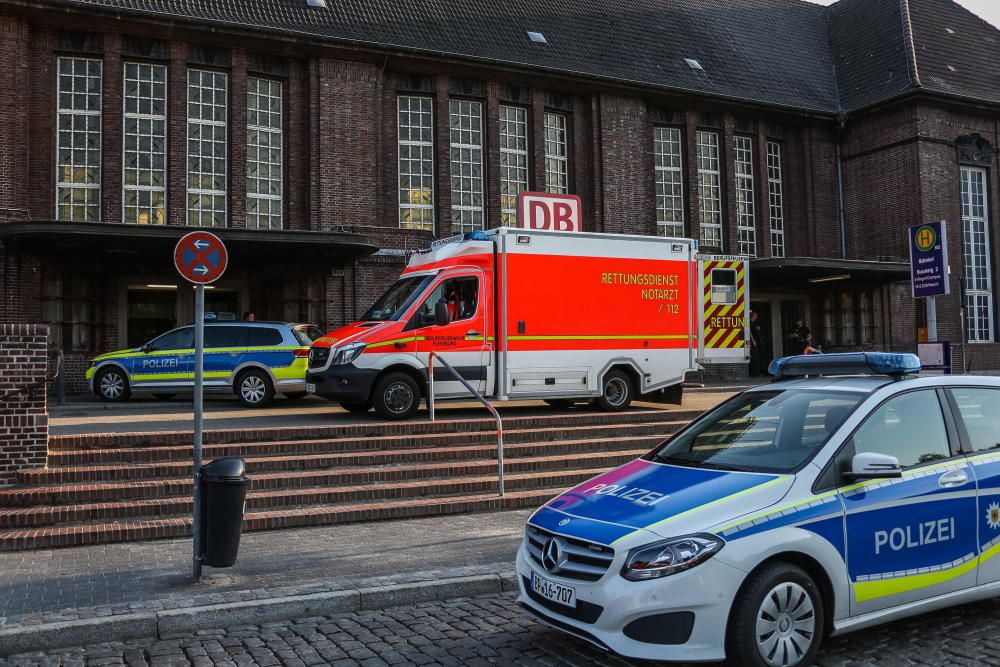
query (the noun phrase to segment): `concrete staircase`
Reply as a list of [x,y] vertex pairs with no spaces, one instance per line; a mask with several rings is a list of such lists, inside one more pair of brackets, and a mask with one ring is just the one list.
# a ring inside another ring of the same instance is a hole
[[[637,409],[617,414],[575,410],[504,418],[506,496],[498,499],[495,424],[488,418],[393,423],[377,421],[324,426],[217,430],[205,433],[204,460],[227,456],[245,457],[250,481],[244,530],[261,530],[539,506],[558,492],[643,454],[695,416],[696,412]],[[48,467],[21,471],[16,487],[0,488],[0,551],[33,549],[186,536],[191,532],[191,434],[187,432],[117,433],[50,437]]]

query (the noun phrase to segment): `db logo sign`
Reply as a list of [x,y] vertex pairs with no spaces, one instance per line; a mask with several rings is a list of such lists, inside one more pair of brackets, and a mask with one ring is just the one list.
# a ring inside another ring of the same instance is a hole
[[518,226],[525,229],[557,231],[562,232],[578,232],[582,230],[582,209],[580,197],[573,195],[560,195],[547,193],[529,192],[522,192],[519,196],[518,219]]

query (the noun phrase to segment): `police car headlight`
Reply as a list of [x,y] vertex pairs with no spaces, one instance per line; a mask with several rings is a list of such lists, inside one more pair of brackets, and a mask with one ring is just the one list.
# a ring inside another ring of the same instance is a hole
[[366,346],[365,344],[360,342],[350,344],[334,349],[332,353],[332,358],[331,365],[345,365],[352,362],[362,353]]
[[708,534],[697,534],[688,536],[673,538],[635,549],[630,552],[621,573],[623,577],[631,581],[640,581],[665,577],[694,567],[707,560],[721,549],[725,543],[720,537]]

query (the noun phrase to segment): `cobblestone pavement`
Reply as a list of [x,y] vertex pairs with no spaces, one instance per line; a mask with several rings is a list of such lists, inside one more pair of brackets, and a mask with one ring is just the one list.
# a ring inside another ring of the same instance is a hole
[[[607,666],[652,665],[609,656],[583,643],[537,624],[516,605],[513,593],[324,618],[314,618],[220,631],[206,630],[194,634],[160,640],[132,641],[18,656],[0,662],[0,667],[138,665],[167,666],[251,665],[301,667],[305,665],[519,665],[583,665]],[[830,640],[817,664],[822,667],[930,665],[939,666],[1000,665],[1000,603],[990,601],[923,616]]]

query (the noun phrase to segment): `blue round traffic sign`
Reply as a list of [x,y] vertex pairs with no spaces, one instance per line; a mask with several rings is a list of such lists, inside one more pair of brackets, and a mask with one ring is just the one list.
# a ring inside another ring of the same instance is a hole
[[178,241],[174,253],[174,263],[179,273],[190,282],[198,284],[209,284],[221,277],[227,268],[228,260],[228,254],[225,246],[219,238],[210,232],[202,231],[195,231],[187,234]]

